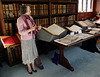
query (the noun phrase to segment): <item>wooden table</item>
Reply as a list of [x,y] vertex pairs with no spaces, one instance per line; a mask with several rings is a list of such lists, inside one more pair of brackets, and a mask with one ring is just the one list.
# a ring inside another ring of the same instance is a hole
[[65,46],[55,42],[51,42],[54,44],[59,47],[59,52],[60,56],[59,60],[59,64],[63,66],[71,71],[74,71],[74,69],[70,64],[67,58],[65,58],[63,48],[69,48],[70,47],[78,44],[91,39],[96,37],[100,36],[100,34],[97,34],[92,37],[84,40],[82,40],[80,41],[71,45],[67,46]]

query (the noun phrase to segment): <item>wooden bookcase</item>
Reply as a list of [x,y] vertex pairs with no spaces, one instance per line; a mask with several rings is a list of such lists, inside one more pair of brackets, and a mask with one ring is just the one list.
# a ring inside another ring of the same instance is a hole
[[55,23],[61,26],[71,26],[73,24],[76,19],[77,21],[78,7],[78,0],[51,0],[51,16],[52,24]]
[[41,24],[43,26],[47,27],[52,24],[55,23],[61,26],[69,26],[73,24],[76,19],[77,21],[78,7],[78,0],[0,0],[0,10],[1,8],[0,15],[1,19],[0,20],[1,24],[0,22],[1,25],[0,26],[2,28],[2,32],[3,34],[1,35],[15,35],[16,32],[17,34],[17,24],[16,26],[17,19],[19,16],[18,14],[20,6],[23,5],[27,5],[31,7],[32,13],[32,17],[34,18],[35,22],[37,25]]
[[49,4],[48,6],[49,2],[48,0],[45,1],[45,0],[40,1],[42,0],[33,0],[35,1],[29,0],[0,0],[1,4],[2,12],[1,10],[2,14],[3,15],[1,15],[3,20],[0,22],[4,23],[1,25],[3,30],[3,35],[14,35],[18,32],[17,29],[17,25],[16,24],[18,16],[19,18],[18,12],[19,14],[19,9],[21,5],[26,5],[30,6],[32,11],[32,15],[34,19],[36,24],[39,25],[41,22],[41,25],[46,27],[47,26],[49,25],[49,17],[48,10]]

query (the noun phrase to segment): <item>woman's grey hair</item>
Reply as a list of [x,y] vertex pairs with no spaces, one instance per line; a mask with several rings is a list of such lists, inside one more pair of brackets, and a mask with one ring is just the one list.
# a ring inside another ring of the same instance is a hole
[[27,7],[29,6],[21,6],[19,11],[19,15],[25,15],[23,14],[27,13],[28,9]]

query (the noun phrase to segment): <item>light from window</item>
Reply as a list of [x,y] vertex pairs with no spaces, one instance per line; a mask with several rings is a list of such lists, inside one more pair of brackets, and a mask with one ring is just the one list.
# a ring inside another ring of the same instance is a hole
[[78,7],[78,12],[81,12],[82,10],[82,0],[79,0]]
[[77,0],[79,1],[78,6],[78,12],[92,12],[93,10],[92,11],[93,3],[92,4],[93,0]]
[[83,12],[86,12],[86,0],[83,0]]

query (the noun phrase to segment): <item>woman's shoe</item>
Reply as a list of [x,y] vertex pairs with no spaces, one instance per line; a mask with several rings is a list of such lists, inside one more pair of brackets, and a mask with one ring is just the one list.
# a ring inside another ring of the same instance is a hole
[[37,72],[37,70],[33,70],[33,67],[32,70],[33,72]]
[[32,71],[30,72],[29,73],[28,68],[27,66],[27,70],[29,74],[32,74]]
[[31,74],[33,73],[28,71],[29,74]]
[[33,72],[37,72],[37,70],[33,70],[32,63],[31,66]]
[[34,70],[32,69],[33,72],[37,72],[37,70]]

